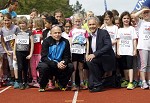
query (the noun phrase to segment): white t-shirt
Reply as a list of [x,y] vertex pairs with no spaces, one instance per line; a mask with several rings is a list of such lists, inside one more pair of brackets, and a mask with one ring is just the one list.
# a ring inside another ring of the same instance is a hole
[[63,31],[62,36],[63,37],[69,40],[69,33],[68,35],[65,31],[64,33]]
[[133,56],[133,39],[137,39],[137,35],[134,27],[131,26],[127,28],[119,28],[117,38],[121,39],[120,40],[119,45],[119,50],[118,51],[120,55],[129,55]]
[[139,49],[150,50],[150,22],[147,22],[143,20],[138,21],[140,22],[138,26],[139,26],[139,35],[137,49]]
[[72,37],[71,52],[77,54],[84,54],[85,53],[85,49],[86,49],[84,44],[86,44],[87,40],[86,42],[86,37],[87,39],[89,35],[88,32],[84,29],[79,29],[75,28],[71,30],[69,34],[69,37]]
[[[103,29],[107,30],[110,36],[112,42],[116,40],[116,37],[118,33],[118,27],[115,25],[111,26],[105,26]],[[116,45],[113,45],[113,49],[116,54]]]

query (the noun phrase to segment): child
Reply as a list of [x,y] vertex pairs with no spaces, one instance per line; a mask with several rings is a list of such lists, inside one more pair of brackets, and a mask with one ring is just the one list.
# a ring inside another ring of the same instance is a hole
[[117,15],[115,18],[114,16],[115,24],[118,28],[120,28],[120,24],[119,17]]
[[[20,31],[19,27],[13,24],[12,23],[12,18],[10,14],[8,13],[4,15],[4,26],[1,30],[0,34],[2,38],[1,41],[2,39],[2,45],[4,49],[7,54],[7,56],[9,64],[10,71],[11,75],[11,79],[13,79],[14,79],[14,73],[16,78],[17,78],[17,74],[18,70],[16,69],[14,69],[13,64],[13,52],[15,35],[19,32],[20,32]],[[13,81],[12,83],[12,80],[11,80],[10,84],[12,85]]]
[[142,78],[142,83],[141,88],[143,89],[147,89],[149,87],[150,90],[150,44],[149,46],[150,42],[150,9],[147,7],[143,7],[143,9],[134,14],[132,14],[132,16],[139,17],[139,15],[141,15],[143,19],[144,20],[139,19],[137,20],[139,29],[139,35],[137,48],[139,51],[141,63],[140,76],[141,80]]
[[33,27],[36,29],[32,31],[32,33],[34,41],[34,49],[33,54],[30,61],[30,65],[32,77],[33,78],[32,83],[28,84],[36,87],[39,87],[39,85],[37,81],[37,70],[36,69],[39,62],[41,58],[41,54],[40,56],[41,52],[41,41],[43,36],[42,35],[43,24],[43,20],[39,17],[35,17],[37,18],[34,18],[33,23]]
[[33,8],[31,11],[30,15],[30,19],[32,19],[32,20],[37,17],[38,17],[39,14],[37,9]]
[[58,23],[58,21],[54,18],[56,17],[50,16],[49,16],[45,18],[45,23],[44,21],[45,25],[45,28],[47,29],[44,30],[42,36],[43,34],[43,40],[48,37],[50,36],[50,31],[53,25],[59,24]]
[[90,17],[94,17],[94,13],[91,11],[87,11],[85,14],[85,18],[84,23],[82,27],[83,28],[85,28],[89,33],[90,31],[88,27],[87,22],[87,21]]
[[72,24],[71,20],[65,20],[63,25],[64,31],[62,34],[62,38],[63,37],[69,40],[69,33],[72,28]]
[[83,78],[83,70],[84,66],[83,68],[84,62],[84,54],[86,53],[87,56],[88,54],[88,49],[89,51],[88,47],[89,43],[88,38],[89,35],[86,30],[82,29],[81,27],[83,18],[82,14],[78,13],[73,15],[73,20],[74,28],[71,30],[69,35],[70,37],[71,50],[72,54],[72,60],[74,67],[75,70],[72,75],[72,89],[70,89],[74,91],[77,90],[77,87],[75,83],[75,75],[78,67],[79,70],[80,84],[81,89],[86,89],[88,88],[84,85]]
[[62,26],[64,21],[64,15],[62,11],[60,10],[55,10],[54,13],[54,15],[53,15],[57,20],[59,24],[59,26]]
[[[117,38],[118,38],[117,43],[117,53],[120,57],[121,55],[121,63],[122,67],[124,70],[125,79],[123,83],[121,85],[122,87],[126,87],[127,85],[127,89],[132,89],[130,90],[134,89],[133,80],[133,56],[137,55],[136,54],[136,41],[137,37],[136,32],[134,28],[135,27],[130,26],[131,24],[131,18],[129,12],[126,11],[122,13],[120,17],[120,29],[119,27]],[[128,81],[129,79],[129,83]]]
[[[133,65],[134,79],[133,83],[136,88],[138,85],[141,85],[141,81],[139,77],[140,63],[140,58],[138,50],[137,51],[137,56],[134,56],[133,61]],[[137,36],[139,37],[139,28],[138,24],[139,18],[134,16],[134,14],[138,11],[133,11],[131,14],[131,25],[135,28]]]
[[[18,67],[18,78],[19,88],[22,90],[26,88],[28,88],[27,79],[28,69],[29,59],[31,58],[33,51],[33,45],[34,47],[32,33],[29,29],[28,31],[28,27],[27,25],[28,21],[26,17],[22,16],[21,16],[18,22],[19,26],[20,26],[21,32],[18,33],[16,37],[14,46],[14,50],[13,54],[14,52],[13,58],[16,62],[17,59]],[[22,77],[22,73],[23,75],[23,80]],[[18,88],[16,85],[15,88]]]
[[[101,29],[103,29],[107,30],[110,36],[113,48],[115,55],[116,53],[116,44],[117,42],[116,37],[118,33],[118,28],[115,24],[114,26],[114,17],[112,12],[110,11],[106,11],[104,14],[104,23],[101,27]],[[105,73],[104,77],[111,76],[112,76],[112,70],[111,72],[107,73],[109,72]]]
[[[3,74],[2,63],[3,65],[3,57],[4,53],[5,53],[3,48],[1,44],[1,34],[0,37],[0,86],[1,88],[3,83],[1,82],[3,82],[2,78]],[[3,26],[3,18],[0,18],[0,31]]]

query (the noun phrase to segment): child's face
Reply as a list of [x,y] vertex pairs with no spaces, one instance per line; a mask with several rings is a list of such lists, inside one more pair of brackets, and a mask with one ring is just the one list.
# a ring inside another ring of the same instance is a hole
[[47,23],[49,22],[45,21],[45,27],[48,29],[52,28],[52,23]]
[[87,13],[87,19],[91,17],[94,17],[94,14],[92,13]]
[[132,26],[135,26],[137,24],[136,21],[138,18],[131,15],[131,22]]
[[14,10],[16,10],[18,6],[18,2],[15,2],[12,6],[12,10],[16,11]]
[[36,12],[32,12],[30,15],[30,19],[33,19],[38,16]]
[[63,20],[62,13],[59,13],[59,12],[55,14],[55,17],[58,21],[60,24]]
[[74,20],[74,24],[76,28],[81,28],[82,22],[83,21],[79,18],[75,18]]
[[115,25],[118,26],[119,29],[120,26],[119,23],[120,25],[119,21],[120,20],[115,20]]
[[19,25],[21,30],[25,30],[27,28],[27,24],[25,22],[21,22]]
[[111,25],[112,24],[112,20],[109,16],[105,16],[104,19],[104,23],[106,23],[106,25]]
[[130,21],[130,17],[127,15],[125,15],[122,19],[123,25],[125,26],[129,26]]
[[64,28],[65,31],[68,35],[71,29],[71,24],[70,23],[66,23],[64,27]]
[[6,27],[10,27],[10,26],[12,22],[12,20],[7,18],[8,17],[4,17],[4,24]]
[[146,10],[148,11],[144,11],[142,15],[143,19],[147,21],[148,20],[150,19],[150,10]]

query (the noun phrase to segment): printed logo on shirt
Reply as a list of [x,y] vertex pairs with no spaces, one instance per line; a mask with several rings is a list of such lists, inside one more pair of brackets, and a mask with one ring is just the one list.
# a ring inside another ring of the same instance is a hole
[[34,41],[34,43],[36,43],[40,42],[40,35],[42,34],[35,34],[37,35],[33,35]]
[[149,26],[145,26],[145,28],[143,32],[144,36],[144,40],[149,40],[150,38],[150,27]]

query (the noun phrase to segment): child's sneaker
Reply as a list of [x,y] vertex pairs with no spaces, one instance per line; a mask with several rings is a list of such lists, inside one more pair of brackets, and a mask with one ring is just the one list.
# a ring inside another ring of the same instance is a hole
[[28,89],[29,87],[28,83],[25,83],[25,89]]
[[45,92],[45,88],[40,87],[38,91],[41,92]]
[[121,87],[127,87],[128,85],[128,81],[127,80],[123,80],[122,84],[121,82]]
[[88,89],[88,80],[86,80],[85,79],[84,84]]
[[39,88],[39,82],[38,84],[37,80],[32,80],[32,83],[29,83],[30,86],[37,87]]
[[19,83],[16,81],[14,84],[14,89],[20,88],[19,87]]
[[25,88],[25,84],[24,83],[20,83],[19,86],[20,90],[24,90]]
[[132,83],[128,83],[127,89],[130,90],[134,89],[134,84]]
[[141,87],[142,85],[142,80],[139,80],[138,85],[138,87]]
[[68,88],[71,88],[72,87],[72,83],[70,79],[67,85]]
[[77,86],[76,85],[72,85],[71,90],[73,91],[77,91]]
[[53,83],[49,83],[48,86],[49,89],[55,89],[55,85],[54,87]]
[[136,87],[138,86],[138,82],[134,80],[133,83],[135,88]]
[[141,88],[144,89],[148,89],[149,86],[148,86],[146,82],[142,82]]
[[89,88],[85,85],[83,84],[82,84],[80,84],[80,89],[85,90]]

